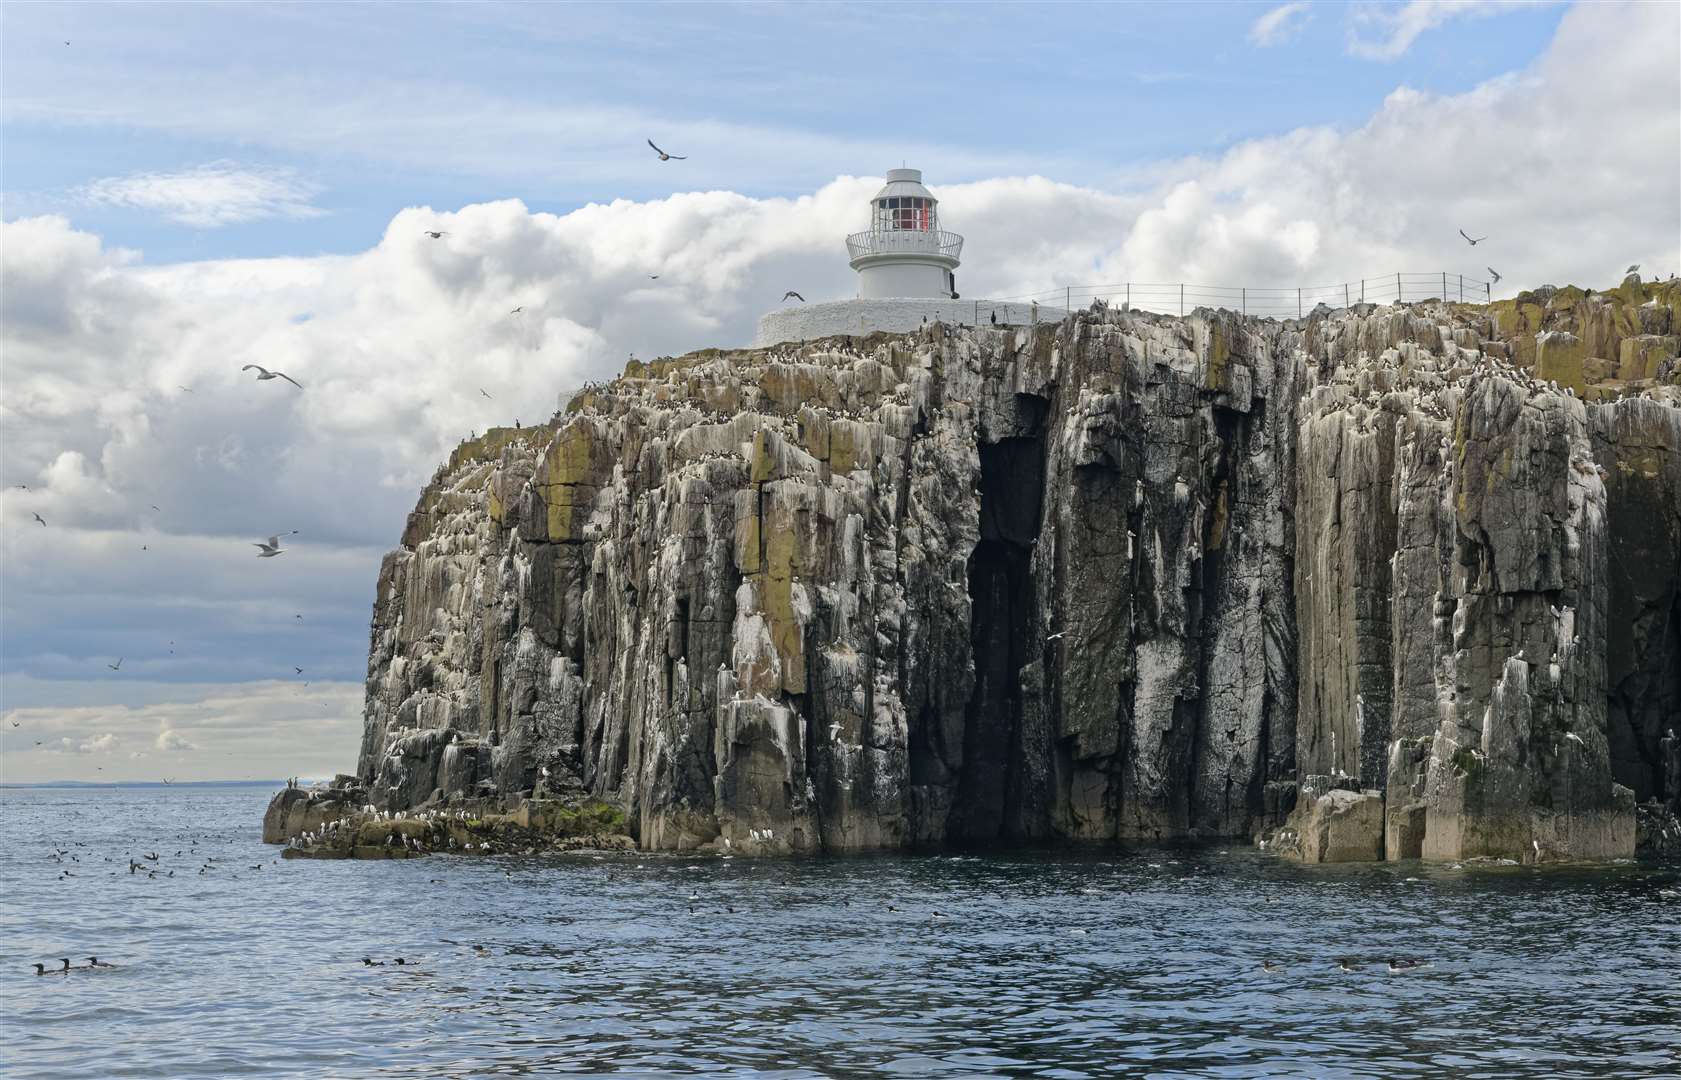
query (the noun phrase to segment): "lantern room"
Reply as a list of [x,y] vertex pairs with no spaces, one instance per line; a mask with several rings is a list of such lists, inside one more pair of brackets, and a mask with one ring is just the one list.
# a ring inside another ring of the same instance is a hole
[[940,230],[936,199],[922,183],[920,169],[889,169],[885,184],[871,200],[868,230],[847,236],[851,267],[859,274],[859,298],[957,298],[955,276],[963,241],[962,236]]

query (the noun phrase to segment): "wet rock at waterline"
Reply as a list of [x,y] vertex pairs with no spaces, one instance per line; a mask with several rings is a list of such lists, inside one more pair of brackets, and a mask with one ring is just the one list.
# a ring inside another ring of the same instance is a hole
[[[1183,318],[1099,309],[1035,328],[951,328],[633,362],[620,380],[581,392],[554,421],[462,444],[426,488],[377,586],[359,781],[380,811],[441,806],[453,799],[600,801],[620,808],[641,847],[762,853],[1254,836],[1284,824],[1304,776],[1340,777],[1359,790],[1360,845],[1331,841],[1325,849],[1381,857],[1593,858],[1631,853],[1634,795],[1666,799],[1656,725],[1678,694],[1676,475],[1681,466],[1681,393],[1665,346],[1679,290],[1634,282],[1611,294],[1525,294],[1520,304],[1369,306],[1283,323],[1202,310]],[[1579,392],[1542,381],[1521,364],[1562,363],[1548,334],[1573,334],[1586,374]],[[1592,362],[1627,344],[1629,365]]]

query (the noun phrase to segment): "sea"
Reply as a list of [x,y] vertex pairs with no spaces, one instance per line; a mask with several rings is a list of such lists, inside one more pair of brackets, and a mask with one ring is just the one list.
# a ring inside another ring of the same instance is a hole
[[[260,841],[260,820],[272,785],[0,789],[0,1074],[9,1077],[461,1077],[581,1075],[742,1076],[1656,1077],[1681,1075],[1681,867],[1647,862],[1585,867],[1388,864],[1301,867],[1243,845],[1137,850],[767,859],[625,853],[364,862],[287,860]],[[70,958],[69,974],[36,976],[31,964],[59,967]]]

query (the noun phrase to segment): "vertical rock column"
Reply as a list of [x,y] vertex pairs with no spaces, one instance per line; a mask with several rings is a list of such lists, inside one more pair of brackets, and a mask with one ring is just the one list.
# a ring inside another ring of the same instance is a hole
[[1455,603],[1451,665],[1453,707],[1433,738],[1425,788],[1426,816],[1422,855],[1436,860],[1488,856],[1534,859],[1624,856],[1633,851],[1632,793],[1611,781],[1605,722],[1604,638],[1607,619],[1605,491],[1590,456],[1584,407],[1578,399],[1499,376],[1476,379],[1456,419],[1454,471],[1445,478],[1453,495],[1456,551],[1447,593]]

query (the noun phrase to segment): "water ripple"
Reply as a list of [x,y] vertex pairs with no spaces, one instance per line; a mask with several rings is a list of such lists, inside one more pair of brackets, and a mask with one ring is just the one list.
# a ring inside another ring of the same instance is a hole
[[[418,860],[377,863],[277,861],[256,835],[267,790],[0,790],[0,1002],[6,1018],[5,1075],[22,1077],[295,1076],[459,1077],[605,1073],[1083,1077],[1124,1071],[1203,1076],[1645,1076],[1680,1073],[1681,917],[1676,868],[1644,864],[1591,869],[1467,868],[1403,865],[1301,868],[1243,848],[1068,856],[1028,855],[775,861],[648,855]],[[92,953],[118,968],[36,978],[27,964]],[[159,853],[157,877],[126,870],[145,851]],[[1428,959],[1430,967],[1390,975],[1391,956]],[[52,861],[50,843],[76,856]]]

